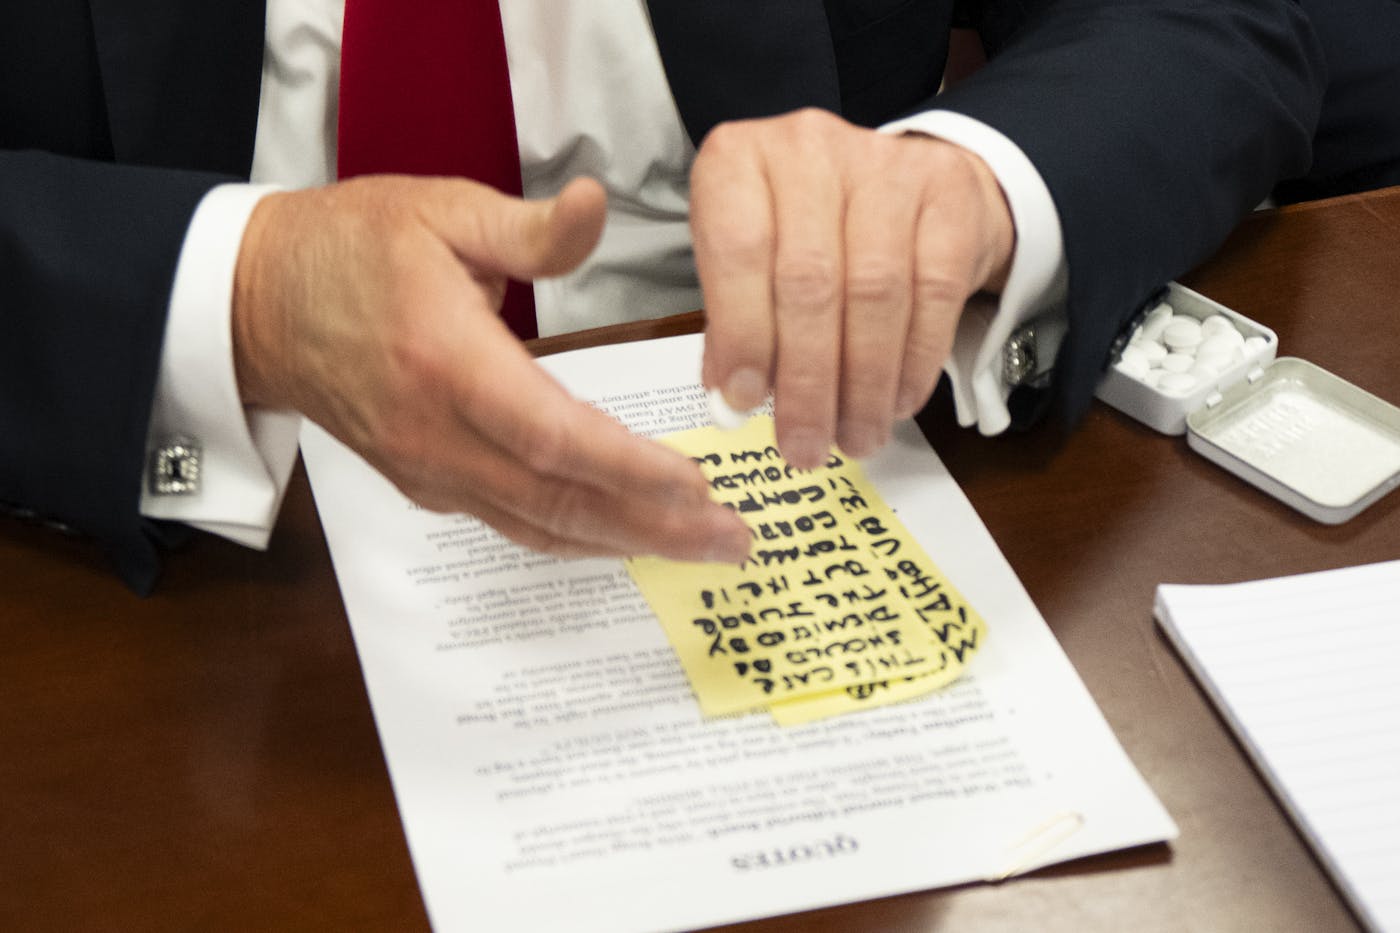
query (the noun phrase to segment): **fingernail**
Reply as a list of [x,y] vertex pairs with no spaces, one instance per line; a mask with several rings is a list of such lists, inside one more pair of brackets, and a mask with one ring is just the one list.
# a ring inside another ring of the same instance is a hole
[[863,458],[875,452],[882,445],[882,438],[879,431],[872,424],[846,424],[840,428],[838,435],[841,440],[840,445],[843,451],[853,457]]
[[768,391],[767,379],[764,375],[752,368],[742,368],[732,373],[724,387],[723,392],[725,400],[733,409],[746,412],[756,408],[764,402]]
[[813,469],[824,463],[828,450],[828,442],[814,432],[804,431],[790,435],[781,445],[782,453],[791,465],[800,469]]
[[915,394],[913,390],[904,388],[900,388],[897,393],[894,409],[896,417],[900,418],[909,417],[917,410],[914,406],[918,404],[915,398]]
[[895,414],[899,419],[911,417],[918,413],[926,402],[926,396],[914,388],[901,388],[897,394],[895,405]]
[[749,411],[738,411],[730,406],[719,389],[710,389],[707,394],[709,411],[713,425],[725,431],[731,431],[739,429],[748,421]]

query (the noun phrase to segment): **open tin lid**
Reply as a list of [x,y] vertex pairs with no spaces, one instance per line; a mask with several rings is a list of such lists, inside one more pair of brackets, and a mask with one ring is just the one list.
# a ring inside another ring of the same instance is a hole
[[1319,522],[1335,524],[1348,520],[1400,484],[1400,409],[1303,359],[1285,357],[1251,371],[1245,380],[1206,399],[1205,405],[1187,415],[1187,441],[1193,450]]

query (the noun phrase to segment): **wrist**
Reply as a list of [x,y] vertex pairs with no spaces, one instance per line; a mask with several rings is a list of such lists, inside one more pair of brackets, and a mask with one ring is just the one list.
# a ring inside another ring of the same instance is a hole
[[232,292],[230,325],[235,374],[239,394],[244,404],[272,408],[291,407],[272,375],[276,370],[275,359],[282,342],[276,333],[269,259],[277,254],[274,217],[287,193],[273,193],[263,198],[253,209],[245,228],[235,268]]
[[983,208],[982,215],[985,219],[984,242],[985,278],[980,290],[998,296],[1005,287],[1015,253],[1016,231],[1009,201],[995,173],[981,156],[965,148],[957,147],[960,154],[964,157],[975,180],[979,201]]

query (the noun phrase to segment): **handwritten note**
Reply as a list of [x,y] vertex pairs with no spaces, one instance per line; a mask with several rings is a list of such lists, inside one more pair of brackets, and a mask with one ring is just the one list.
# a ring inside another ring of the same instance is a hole
[[772,418],[758,415],[734,433],[704,427],[662,439],[698,461],[716,498],[746,519],[755,542],[742,566],[672,562],[651,557],[630,560],[627,568],[664,627],[706,715],[717,716],[768,708],[780,724],[796,724],[850,710],[911,698],[954,681],[985,637],[985,626],[872,487],[858,464],[833,450],[821,468],[803,472],[788,465],[776,448]]

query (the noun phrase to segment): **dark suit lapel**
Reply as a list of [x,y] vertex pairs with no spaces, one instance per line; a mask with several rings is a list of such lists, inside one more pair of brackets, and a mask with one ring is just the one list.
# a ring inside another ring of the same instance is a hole
[[724,120],[773,115],[809,105],[836,111],[840,110],[840,94],[830,30],[823,3],[814,0],[648,0],[650,17],[672,93],[691,138],[698,144],[714,125]]
[[219,171],[246,176],[250,168],[259,97],[264,24],[264,0],[90,0],[97,57],[106,101],[114,155],[119,161]]

